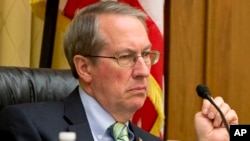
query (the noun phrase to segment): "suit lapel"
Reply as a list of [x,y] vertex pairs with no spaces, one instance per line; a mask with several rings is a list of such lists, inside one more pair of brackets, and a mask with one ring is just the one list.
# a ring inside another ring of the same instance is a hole
[[73,131],[76,132],[77,136],[77,140],[83,140],[94,141],[87,118],[86,114],[81,101],[78,90],[78,86],[64,101],[65,109],[65,115],[66,121],[68,121],[70,125],[69,126],[69,131]]
[[76,133],[77,137],[77,141],[85,141],[83,140],[90,141],[94,141],[92,134],[90,130],[89,125],[86,121],[85,123],[73,125],[69,126],[69,131],[74,131]]
[[129,125],[130,131],[131,129],[135,136],[135,141],[143,141],[141,135],[140,137],[140,133],[138,131],[137,126],[135,126],[130,120]]

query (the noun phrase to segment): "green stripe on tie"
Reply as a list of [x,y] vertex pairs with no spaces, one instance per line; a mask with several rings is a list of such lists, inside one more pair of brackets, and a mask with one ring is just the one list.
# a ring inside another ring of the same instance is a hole
[[114,124],[111,126],[111,131],[112,135],[115,140],[116,141],[129,141],[128,134],[128,128],[125,124],[119,123],[118,122]]

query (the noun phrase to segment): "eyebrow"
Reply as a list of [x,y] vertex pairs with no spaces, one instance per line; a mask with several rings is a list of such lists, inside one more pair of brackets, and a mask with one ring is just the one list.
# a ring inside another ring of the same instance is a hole
[[[136,51],[130,48],[126,48],[126,49],[119,51],[119,53],[126,52],[136,52]],[[141,51],[143,52],[144,51],[152,48],[152,45],[150,44],[148,45],[143,49]]]
[[146,46],[143,50],[151,49],[152,48],[152,44],[150,44]]

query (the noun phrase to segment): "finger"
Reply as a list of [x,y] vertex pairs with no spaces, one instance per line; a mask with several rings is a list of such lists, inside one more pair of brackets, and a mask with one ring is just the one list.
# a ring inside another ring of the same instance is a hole
[[[230,127],[230,125],[234,125],[238,124],[238,118],[237,113],[233,110],[229,110],[225,116],[226,121]],[[221,127],[225,127],[224,123],[221,123]]]
[[211,104],[208,100],[204,99],[203,101],[202,108],[202,114],[207,115],[208,114],[208,110],[211,105]]
[[[222,118],[219,112],[217,112],[214,118],[213,125],[216,127],[218,127],[222,125]],[[225,118],[226,116],[231,109],[229,105],[226,103],[222,103],[219,108],[220,108],[221,111],[224,116]]]
[[232,125],[238,124],[238,117],[236,112],[234,111],[236,110],[231,109],[226,115],[226,117],[225,117],[229,124]]
[[[213,120],[216,116],[218,112],[216,108],[211,104],[210,105],[208,109],[208,115],[207,115],[209,119]],[[224,102],[225,101],[221,98],[223,97],[217,97],[213,99],[214,103],[219,107],[221,107]]]

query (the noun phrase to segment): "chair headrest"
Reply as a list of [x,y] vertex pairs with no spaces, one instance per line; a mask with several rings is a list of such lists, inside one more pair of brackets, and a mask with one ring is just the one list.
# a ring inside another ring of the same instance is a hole
[[36,68],[14,67],[6,67],[0,66],[0,111],[4,107],[8,105],[18,104],[23,103],[29,103],[41,101],[53,101],[60,100],[68,95],[72,91],[75,89],[78,84],[78,80],[73,77],[70,70],[55,70],[47,68]]

